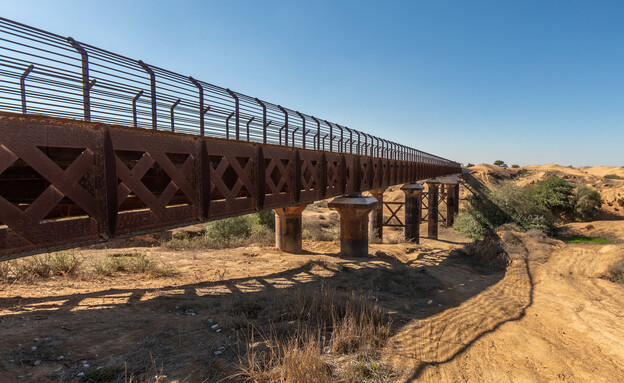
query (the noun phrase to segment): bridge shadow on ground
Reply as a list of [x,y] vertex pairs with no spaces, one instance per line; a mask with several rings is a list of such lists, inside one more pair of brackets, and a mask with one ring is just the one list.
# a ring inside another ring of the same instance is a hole
[[[331,259],[311,260],[296,267],[262,275],[151,288],[114,288],[75,294],[0,298],[0,308],[5,314],[0,317],[2,339],[12,346],[0,353],[4,360],[15,360],[21,372],[33,369],[36,361],[57,372],[46,377],[67,378],[87,359],[93,365],[126,365],[130,371],[141,371],[151,359],[172,379],[194,376],[190,381],[221,378],[233,372],[243,343],[247,342],[250,327],[265,333],[290,334],[306,323],[295,323],[284,314],[283,304],[296,294],[333,290],[337,294],[362,296],[384,309],[392,321],[392,335],[386,347],[387,362],[402,370],[408,365],[413,368],[412,378],[419,378],[427,366],[443,363],[456,357],[477,340],[506,322],[520,318],[531,303],[532,284],[526,263],[514,261],[507,272],[495,272],[485,269],[460,253],[433,249],[423,252],[414,251],[411,255],[377,252],[376,256],[362,259],[345,259],[334,255]],[[30,351],[34,338],[38,338],[37,351]],[[5,363],[0,368],[12,372],[10,365]]]

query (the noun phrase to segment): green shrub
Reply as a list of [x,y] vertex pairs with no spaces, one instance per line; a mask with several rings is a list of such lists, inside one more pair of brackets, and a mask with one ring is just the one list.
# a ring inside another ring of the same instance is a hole
[[275,214],[272,210],[268,209],[270,210],[265,210],[258,212],[252,215],[255,217],[258,224],[266,227],[272,230],[273,232],[275,229]]
[[536,204],[527,191],[509,182],[502,182],[481,195],[471,196],[468,200],[468,206],[457,218],[453,227],[460,232],[473,238],[481,238],[488,232],[504,224],[512,224],[523,230],[537,229],[551,235],[554,227],[554,221],[550,212]]
[[574,205],[573,196],[573,190],[574,188],[570,183],[563,179],[558,177],[551,177],[541,181],[538,181],[530,191],[530,195],[536,205],[555,214],[567,214],[571,213]]
[[517,174],[519,176],[524,176],[528,174],[529,173],[528,169],[524,168],[523,168],[519,170]]
[[574,190],[574,215],[577,220],[586,221],[594,219],[598,216],[601,205],[601,197],[599,192],[586,186],[580,186]]
[[229,241],[236,238],[248,238],[251,234],[252,227],[254,224],[254,217],[250,215],[243,215],[210,222],[206,224],[205,233],[206,238],[214,242]]
[[475,164],[469,163],[465,166],[467,167],[471,167],[475,166]]
[[502,160],[497,160],[492,163],[496,166],[500,166],[499,167],[504,165],[506,163]]
[[619,176],[615,174],[608,174],[603,177],[606,179],[611,179],[624,180],[624,177]]
[[519,168],[520,166],[516,164],[511,165],[512,168]]

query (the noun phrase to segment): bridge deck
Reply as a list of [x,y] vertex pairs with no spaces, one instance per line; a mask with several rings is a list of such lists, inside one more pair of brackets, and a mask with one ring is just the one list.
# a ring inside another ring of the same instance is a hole
[[458,172],[456,166],[312,150],[126,127],[59,118],[0,112],[0,257],[68,247],[236,215],[324,199]]

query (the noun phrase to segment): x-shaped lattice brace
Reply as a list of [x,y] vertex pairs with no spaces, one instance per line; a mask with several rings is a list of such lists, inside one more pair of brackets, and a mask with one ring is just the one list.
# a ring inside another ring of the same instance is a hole
[[94,154],[90,149],[86,149],[64,170],[34,145],[16,145],[10,149],[0,144],[0,174],[10,167],[19,157],[23,160],[50,183],[44,192],[35,199],[24,212],[5,199],[0,196],[0,220],[13,230],[28,240],[34,243],[38,242],[33,234],[46,231],[39,224],[65,196],[69,198],[86,212],[90,216],[96,219],[100,217],[96,199],[89,192],[79,185],[79,181],[88,171],[93,169]]
[[[253,161],[252,157],[238,157],[230,155],[224,153],[219,163],[216,168],[211,168],[211,181],[216,188],[221,192],[225,199],[227,205],[234,209],[236,199],[243,187],[245,187],[249,194],[253,197],[253,185],[250,176],[252,174],[253,166]],[[236,172],[237,178],[231,189],[227,186],[223,180],[223,176],[229,165]],[[245,159],[243,167],[240,165],[238,158],[243,158]]]
[[[164,211],[166,207],[178,190],[182,191],[190,201],[196,201],[196,196],[195,192],[185,179],[193,172],[194,166],[194,158],[190,154],[179,170],[164,153],[146,148],[146,152],[143,155],[131,170],[124,164],[122,160],[116,157],[116,166],[118,178],[122,181],[118,186],[118,206],[119,208],[132,191],[157,217],[163,217]],[[156,162],[165,172],[171,180],[158,198],[143,184],[141,180],[149,170]]]
[[[301,166],[301,184],[304,190],[308,191],[312,191],[314,185],[317,190],[320,186],[319,171],[319,164],[318,160],[315,166],[313,163],[314,159],[308,158],[303,158]],[[310,170],[309,171],[310,176],[306,180],[306,170]]]
[[[400,226],[404,226],[403,222],[401,220],[398,216],[398,212],[400,211],[404,204],[402,203],[388,203],[384,202],[384,204],[387,208],[389,210],[390,214],[389,218],[382,224],[385,225],[389,225],[389,223],[394,217],[398,221]],[[393,210],[391,206],[393,205],[397,206],[397,208]]]
[[[292,160],[289,158],[284,158],[288,161],[285,167],[282,162],[282,158],[276,157],[272,157],[269,162],[266,168],[267,179],[266,183],[269,187],[273,195],[279,195],[284,186],[288,184],[292,190],[290,175],[292,164]],[[277,184],[275,184],[271,176],[271,175],[276,167],[280,174],[280,178]]]
[[327,155],[326,158],[326,165],[327,169],[326,173],[327,181],[327,185],[326,196],[332,196],[340,194],[340,158]]

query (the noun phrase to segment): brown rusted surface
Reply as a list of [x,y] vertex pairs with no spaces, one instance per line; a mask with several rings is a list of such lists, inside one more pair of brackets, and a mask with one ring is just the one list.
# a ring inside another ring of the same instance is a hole
[[433,239],[438,239],[438,218],[439,208],[438,210],[439,189],[440,181],[436,179],[431,179],[426,182],[428,189],[428,238]]
[[299,204],[301,205],[290,206],[281,208],[273,209],[276,215],[275,226],[275,231],[276,247],[285,252],[297,254],[302,252],[302,212],[308,204]]
[[377,236],[381,240],[383,240],[383,213],[384,201],[383,196],[386,189],[385,188],[381,189],[374,189],[369,192],[377,199],[378,203],[375,207],[370,214],[370,222],[369,227],[371,236]]
[[340,237],[341,253],[347,257],[363,257],[368,255],[368,226],[369,214],[379,202],[373,197],[365,197],[361,195],[351,195],[336,198],[327,205],[340,213]]
[[383,188],[403,182],[413,182],[428,175],[440,176],[459,172],[455,167],[263,144],[87,122],[60,118],[0,112],[0,258],[20,254],[53,250],[106,240],[113,237],[126,236],[266,209],[276,209],[342,195]]
[[421,195],[424,188],[421,184],[415,183],[403,185],[401,189],[405,195],[405,239],[419,244],[420,236],[421,208]]

